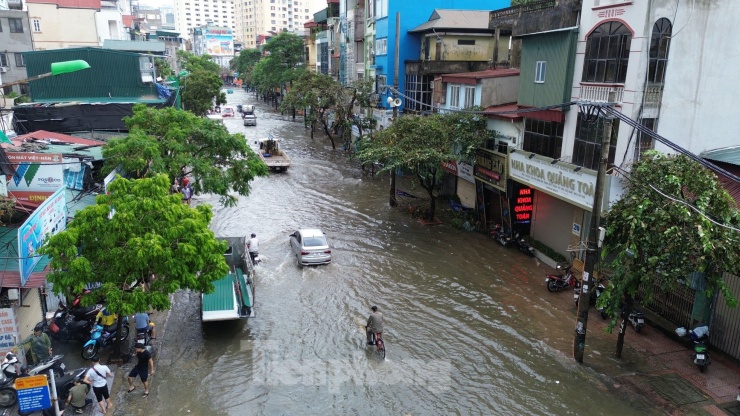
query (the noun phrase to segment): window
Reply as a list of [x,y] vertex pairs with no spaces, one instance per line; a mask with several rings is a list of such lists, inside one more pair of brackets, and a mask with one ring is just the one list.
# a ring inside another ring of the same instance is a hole
[[545,156],[553,158],[557,158],[561,157],[562,144],[563,138],[563,123],[539,120],[530,118],[525,118],[525,127],[523,145],[523,150],[536,153]]
[[0,66],[4,67],[8,67],[9,65],[8,56],[7,58],[7,53],[0,53]]
[[[635,149],[634,160],[636,161],[640,160],[645,151],[654,149],[654,139],[650,136],[641,132],[638,132],[637,141],[635,145]],[[641,119],[641,124],[646,127],[654,131],[657,119],[652,118]]]
[[23,84],[19,84],[19,88],[21,96],[22,95],[30,95],[30,88],[28,84],[26,83],[21,83]]
[[458,39],[457,44],[460,45],[475,45],[475,40],[473,39]]
[[22,19],[20,18],[9,18],[8,21],[9,23],[10,33],[24,33],[23,28]]
[[427,75],[407,74],[405,82],[405,95],[409,98],[404,104],[404,111],[421,113],[423,111],[427,111],[432,109],[432,92],[433,76]]
[[24,56],[20,53],[14,53],[16,67],[25,67],[25,63],[23,57]]
[[469,108],[474,106],[475,104],[475,87],[473,86],[466,86],[465,88],[465,92],[464,107],[462,108]]
[[375,0],[375,17],[379,18],[386,17],[388,14],[388,0]]
[[384,39],[377,39],[376,42],[375,54],[378,55],[386,55],[387,53],[387,38],[382,38]]
[[458,85],[451,85],[450,88],[450,108],[457,109],[459,109],[460,103],[460,86]]
[[670,37],[672,33],[672,26],[669,20],[665,18],[660,18],[653,27],[650,44],[649,55],[648,82],[656,84],[663,84],[665,78],[665,74],[668,58]]
[[32,18],[32,23],[33,31],[39,33],[37,32],[41,32],[41,28],[40,19],[34,18],[33,20]]
[[[603,118],[599,118],[597,121],[590,123],[582,121],[582,117],[578,116],[573,155],[573,163],[594,170],[598,170],[599,161],[601,153],[601,147],[603,142],[604,128],[607,121]],[[611,120],[612,124],[608,162],[609,166],[613,165],[615,155],[619,123],[619,120]]]
[[587,82],[612,83],[624,83],[627,71],[631,40],[631,34],[628,28],[619,22],[613,21],[602,24],[591,33],[587,40],[582,81]]
[[535,79],[535,83],[544,83],[545,81],[546,63],[545,61],[537,61],[536,64]]

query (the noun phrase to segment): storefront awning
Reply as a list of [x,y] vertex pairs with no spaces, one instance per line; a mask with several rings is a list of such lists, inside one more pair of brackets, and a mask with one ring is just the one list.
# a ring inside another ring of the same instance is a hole
[[0,272],[0,287],[7,288],[36,288],[43,287],[46,282],[48,271],[36,272],[32,273],[25,285],[21,286],[20,274],[16,271],[10,271]]

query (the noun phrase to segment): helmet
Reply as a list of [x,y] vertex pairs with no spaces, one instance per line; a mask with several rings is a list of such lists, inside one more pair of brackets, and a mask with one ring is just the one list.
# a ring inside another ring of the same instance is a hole
[[44,325],[42,323],[38,323],[34,328],[34,332],[39,331],[43,331]]
[[26,365],[22,365],[20,368],[20,370],[21,374],[26,373],[29,371],[29,367]]
[[253,232],[251,235],[252,238],[255,238],[256,236],[255,232],[254,234]]
[[374,311],[374,312],[378,310],[378,307],[374,305],[370,308]]

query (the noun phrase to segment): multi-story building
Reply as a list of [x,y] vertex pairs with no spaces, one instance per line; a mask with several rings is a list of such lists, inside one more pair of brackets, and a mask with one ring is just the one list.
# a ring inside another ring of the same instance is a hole
[[204,26],[210,23],[215,26],[224,27],[234,31],[236,27],[234,23],[234,0],[176,0],[175,7],[175,31],[185,36],[190,36],[189,38],[192,42],[192,29],[196,27]]
[[340,35],[339,39],[340,47],[339,78],[341,83],[346,84],[364,78],[364,53],[365,21],[364,17],[365,9],[365,0],[340,0],[339,21],[340,19]]
[[[234,11],[235,29],[235,38],[241,41],[245,49],[258,48],[258,35],[275,35],[284,31],[298,34],[303,31],[305,23],[309,22],[312,17],[313,0],[245,0],[236,2]],[[340,0],[328,0],[328,3],[338,3]]]
[[160,7],[161,21],[161,29],[163,30],[174,31],[176,27],[175,19],[176,11],[174,7]]
[[[31,33],[31,29],[28,25],[29,20],[27,11],[17,10],[0,10],[0,26],[2,29],[0,35],[0,56],[0,84],[9,83],[27,78],[25,64],[22,53],[33,49]],[[13,86],[5,87],[3,93],[8,94],[13,91],[19,94],[28,94],[28,87],[26,83]]]
[[233,31],[229,28],[208,24],[208,25],[196,27],[191,30],[192,44],[193,53],[199,56],[207,54],[224,69],[228,69],[230,62],[234,56],[234,44]]
[[105,40],[124,40],[129,38],[129,34],[127,30],[124,26],[122,16],[130,12],[126,9],[127,5],[125,2],[120,2],[103,0],[99,11],[95,14],[99,45],[102,46]]
[[34,50],[43,50],[76,47],[97,47],[101,45],[96,23],[96,15],[102,7],[100,0],[27,0],[27,5],[31,28]]

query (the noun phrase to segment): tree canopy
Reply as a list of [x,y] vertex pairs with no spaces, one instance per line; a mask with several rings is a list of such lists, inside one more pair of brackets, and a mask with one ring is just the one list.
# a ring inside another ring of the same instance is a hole
[[256,65],[262,57],[262,51],[258,49],[243,49],[236,58],[232,61],[234,69],[239,73],[239,78],[243,80],[247,84],[253,84],[253,72]]
[[196,193],[211,193],[219,195],[223,204],[229,206],[236,205],[236,197],[230,194],[231,190],[241,195],[249,195],[250,183],[255,177],[268,175],[267,167],[251,149],[242,134],[230,134],[224,126],[182,110],[171,108],[157,109],[143,105],[136,105],[132,116],[125,119],[130,134],[124,138],[111,140],[103,149],[103,154],[106,159],[106,170],[110,171],[119,166],[132,178],[148,178],[165,173],[172,180],[181,175],[183,167],[194,178],[193,187]]
[[206,54],[198,56],[193,53],[185,51],[177,51],[177,59],[180,64],[180,67],[191,73],[195,71],[202,70],[217,74],[220,74],[221,69],[217,63],[213,61],[211,56]]
[[436,114],[428,116],[409,115],[398,118],[389,128],[376,132],[371,140],[363,142],[357,156],[363,163],[372,163],[378,161],[384,165],[379,172],[388,171],[392,172],[399,168],[411,171],[417,178],[420,184],[428,193],[430,200],[430,207],[425,216],[427,220],[433,221],[435,213],[435,192],[443,173],[442,164],[455,160],[462,160],[471,155],[473,151],[491,137],[494,132],[486,130],[486,119],[477,114],[455,112],[446,114]]
[[[607,266],[613,272],[607,290],[599,299],[599,305],[606,305],[611,316],[618,318],[623,297],[629,301],[642,289],[643,303],[651,301],[655,287],[669,292],[682,284],[687,284],[711,297],[717,290],[723,294],[727,303],[733,306],[737,303],[735,296],[729,291],[722,277],[723,271],[740,275],[740,234],[737,230],[740,226],[740,216],[734,201],[723,188],[715,175],[694,161],[683,155],[664,155],[651,150],[631,168],[626,194],[612,208],[606,218],[607,224],[605,253],[615,257]],[[704,274],[701,282],[690,282],[690,275],[696,271]],[[609,329],[615,327],[615,319]]]
[[187,75],[182,81],[182,102],[185,109],[197,115],[202,116],[207,114],[208,110],[212,108],[214,104],[218,105],[227,104],[226,94],[221,89],[223,84],[222,80],[218,74],[209,71],[201,70],[195,70]]
[[[165,310],[170,307],[169,295],[180,288],[211,293],[213,289],[212,282],[225,276],[229,270],[223,255],[227,244],[218,241],[208,227],[213,215],[210,206],[200,204],[194,208],[182,203],[181,196],[169,194],[170,181],[164,174],[149,178],[130,181],[119,177],[110,184],[110,193],[97,196],[96,203],[78,212],[65,230],[49,238],[40,251],[51,258],[48,280],[52,283],[54,292],[68,294],[81,293],[88,283],[100,283],[86,302],[92,302],[105,298],[107,307],[111,312],[127,315],[152,309]],[[111,207],[116,211],[111,217]]]
[[267,92],[286,85],[296,78],[298,74],[304,71],[303,63],[304,59],[304,47],[303,40],[295,34],[284,32],[270,39],[264,47],[264,52],[265,56],[256,63],[253,70],[252,75],[253,84],[257,86],[260,91]]

